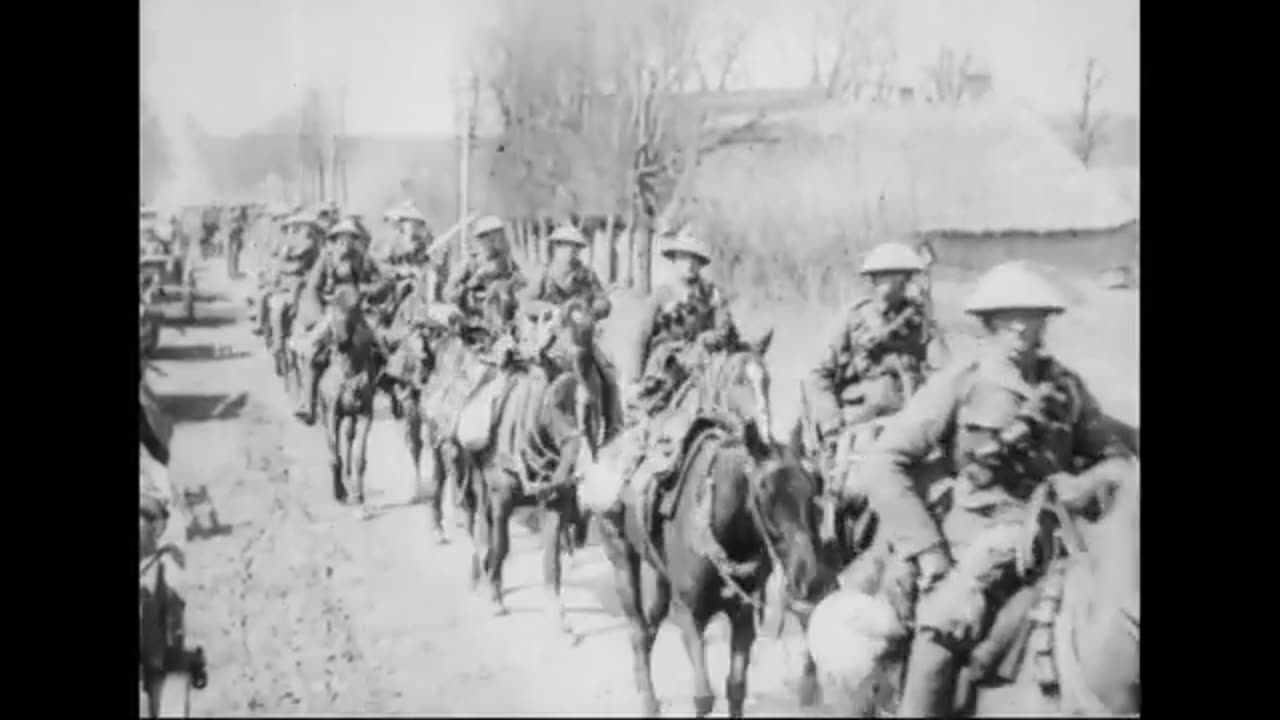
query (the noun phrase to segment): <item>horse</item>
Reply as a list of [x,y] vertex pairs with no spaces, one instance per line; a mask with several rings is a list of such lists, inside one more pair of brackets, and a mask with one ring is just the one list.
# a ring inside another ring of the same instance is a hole
[[[493,343],[493,329],[515,315],[516,301],[513,289],[500,287],[489,294],[483,305],[481,323],[463,322],[461,310],[451,304],[427,301],[418,307],[425,312],[424,322],[413,322],[414,329],[404,341],[397,375],[399,379],[416,374],[416,380],[398,379],[401,420],[415,472],[419,498],[429,504],[432,529],[441,545],[449,540],[442,521],[445,495],[451,492],[464,511],[468,535],[472,535],[479,499],[468,484],[467,458],[455,437],[457,417],[469,394],[492,370],[482,360],[479,348]],[[431,482],[424,483],[419,470],[423,450],[431,452]]]
[[572,472],[593,455],[603,434],[599,368],[591,361],[594,321],[581,303],[572,301],[540,317],[538,322],[523,324],[520,334],[525,343],[522,362],[511,368],[510,386],[493,419],[488,443],[464,451],[468,495],[474,502],[470,512],[473,542],[472,587],[477,589],[482,575],[489,581],[489,600],[496,614],[505,614],[502,576],[510,545],[509,527],[511,517],[517,507],[537,506],[542,514],[539,528],[542,536],[544,581],[549,602],[548,611],[555,629],[570,638],[574,637],[561,597],[561,551],[573,545],[568,530],[583,527]]
[[[957,713],[975,717],[1021,715],[1135,715],[1140,713],[1140,626],[1139,595],[1140,475],[1137,464],[1107,490],[1101,516],[1094,522],[1068,517],[1069,532],[1080,539],[1074,554],[1053,560],[1048,572],[1033,586],[1020,590],[996,612],[986,637],[971,651],[957,678]],[[901,687],[903,629],[896,626],[902,613],[890,607],[875,575],[896,564],[891,552],[878,541],[864,559],[880,569],[864,573],[853,589],[825,599],[814,612],[808,640],[822,675],[840,687],[835,697],[840,715],[868,718],[897,703]],[[1052,585],[1057,587],[1059,609],[1045,630],[1052,643],[1037,654],[1027,635],[1033,607]],[[1043,677],[1045,659],[1051,659],[1056,676],[1050,682]]]
[[[687,381],[696,392],[697,418],[681,440],[681,460],[665,499],[674,499],[674,507],[659,512],[670,519],[654,521],[652,499],[624,490],[622,518],[600,524],[606,552],[615,570],[616,590],[630,627],[635,683],[646,715],[658,715],[659,707],[651,678],[651,653],[659,627],[673,608],[694,673],[694,707],[698,717],[711,713],[715,701],[706,666],[704,632],[711,618],[724,611],[731,626],[730,665],[725,691],[731,717],[742,717],[747,691],[747,671],[767,579],[774,568],[783,574],[785,603],[803,613],[823,584],[815,546],[818,487],[815,478],[795,455],[772,441],[769,429],[768,375],[763,360],[773,333],[754,343],[743,343],[726,352],[711,352]],[[653,584],[642,588],[642,562],[655,570]]]
[[334,497],[340,504],[353,500],[364,512],[365,492],[364,478],[367,467],[367,445],[373,417],[373,399],[386,359],[386,353],[380,340],[367,321],[357,291],[345,285],[335,294],[328,309],[330,314],[329,361],[319,380],[317,398],[317,415],[322,418],[329,451]]

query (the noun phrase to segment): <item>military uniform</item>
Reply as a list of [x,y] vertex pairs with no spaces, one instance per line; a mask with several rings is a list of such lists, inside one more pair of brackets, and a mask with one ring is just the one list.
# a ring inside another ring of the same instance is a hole
[[[931,320],[921,298],[904,293],[902,297],[886,300],[871,298],[861,300],[852,307],[828,349],[826,358],[814,372],[819,391],[816,421],[824,437],[835,445],[828,449],[828,474],[838,485],[846,479],[852,458],[852,452],[868,422],[896,413],[923,378],[929,344]],[[882,243],[871,250],[860,269],[862,276],[901,275],[909,277],[925,269],[925,265],[913,250],[898,243]]]
[[[496,246],[483,253],[470,256],[465,266],[455,278],[450,278],[443,292],[445,302],[455,305],[469,322],[478,324],[485,323],[483,304],[493,287],[499,283],[509,283],[513,291],[518,292],[527,287],[527,282],[505,246]],[[474,231],[478,238],[500,231],[503,225],[494,218],[480,218]],[[490,328],[494,335],[502,334],[510,328]]]
[[[386,276],[378,265],[366,254],[357,248],[344,251],[334,248],[320,254],[308,282],[308,292],[325,301],[340,290],[349,289],[355,298],[370,298],[376,301],[389,287]],[[309,391],[304,397],[304,404],[298,411],[298,416],[307,421],[313,421],[315,401],[323,358],[335,319],[331,308],[314,325],[298,335],[295,347],[303,357],[302,368]],[[327,233],[331,239],[347,234],[367,238],[367,232],[353,219],[345,219],[332,227]]]
[[[283,293],[287,298],[287,307],[296,309],[309,274],[318,262],[321,252],[318,239],[311,233],[298,232],[289,234],[282,240],[273,253],[273,266],[268,270],[275,276],[268,280],[259,304],[259,318],[264,328],[268,322],[267,301],[272,294]],[[300,213],[285,220],[284,227],[286,231],[296,227],[305,227],[315,231],[315,219]]]
[[[678,459],[678,444],[693,419],[678,411],[681,405],[673,401],[677,392],[696,368],[703,349],[729,346],[738,336],[738,331],[729,309],[727,299],[712,282],[698,275],[691,283],[675,283],[658,287],[643,316],[640,332],[633,347],[633,386],[636,390],[634,407],[628,408],[628,426],[623,432],[619,465],[623,470],[622,489],[631,484],[646,485],[670,472]],[[698,257],[704,264],[710,260],[710,253],[704,244],[686,231],[681,231],[662,251],[666,257],[679,253]]]
[[[579,259],[575,258],[562,266],[548,265],[522,295],[520,303],[524,308],[533,303],[545,303],[560,307],[573,300],[581,301],[587,310],[599,321],[609,316],[612,307],[607,292],[596,273]],[[620,393],[612,364],[603,355],[593,339],[590,349],[594,366],[599,368],[606,387],[606,436],[611,437],[622,424],[620,400]],[[582,248],[587,247],[587,241],[580,231],[567,225],[555,229],[549,239],[549,244],[563,243]]]
[[[1028,519],[1028,501],[1039,485],[1051,481],[1057,487],[1098,482],[1127,467],[1129,452],[1106,428],[1103,414],[1078,375],[1043,354],[1024,364],[991,347],[972,358],[955,361],[929,379],[887,426],[860,466],[868,497],[894,552],[909,561],[927,554],[944,558],[948,548],[955,564],[937,586],[923,595],[916,612],[918,628],[900,712],[907,716],[936,716],[951,713],[956,660],[954,653],[973,647],[998,580],[1007,579]],[[1015,308],[1060,312],[1064,306],[1050,286],[1018,265],[998,266],[981,280],[967,311],[979,315]],[[941,487],[932,487],[927,504],[907,472],[940,450],[953,476]]]

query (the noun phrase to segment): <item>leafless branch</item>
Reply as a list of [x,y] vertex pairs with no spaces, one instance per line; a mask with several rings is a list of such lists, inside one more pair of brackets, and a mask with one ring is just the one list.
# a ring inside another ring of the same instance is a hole
[[1075,118],[1075,127],[1077,134],[1076,152],[1081,161],[1087,165],[1092,158],[1097,148],[1105,140],[1106,115],[1098,112],[1095,106],[1097,93],[1104,84],[1105,74],[1099,66],[1095,58],[1090,57],[1086,62],[1081,90],[1080,106]]

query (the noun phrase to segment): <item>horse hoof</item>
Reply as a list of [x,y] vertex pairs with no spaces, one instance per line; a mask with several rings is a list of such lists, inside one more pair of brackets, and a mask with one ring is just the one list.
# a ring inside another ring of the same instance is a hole
[[814,707],[822,703],[822,694],[820,685],[815,677],[801,677],[797,694],[799,703],[801,707]]

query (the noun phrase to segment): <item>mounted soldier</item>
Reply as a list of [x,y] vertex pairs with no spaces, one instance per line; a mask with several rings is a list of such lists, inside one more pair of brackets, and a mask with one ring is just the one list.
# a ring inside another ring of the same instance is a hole
[[[618,465],[623,471],[622,487],[635,486],[639,491],[673,471],[679,456],[677,445],[694,419],[683,414],[667,412],[676,393],[695,370],[707,351],[732,347],[740,337],[726,298],[716,285],[701,275],[712,258],[708,246],[687,227],[669,239],[660,253],[677,268],[678,276],[674,281],[656,289],[643,318],[634,346],[631,383],[627,391],[627,426],[620,437],[622,455]],[[621,511],[622,492],[606,513]]]
[[300,210],[282,222],[283,238],[273,253],[271,263],[267,269],[268,276],[265,283],[265,289],[260,299],[259,312],[263,333],[267,332],[270,315],[267,302],[271,296],[278,293],[286,295],[280,312],[291,312],[296,309],[309,274],[321,255],[322,236],[315,217]]
[[307,291],[313,299],[326,304],[325,311],[321,318],[303,334],[299,336],[296,348],[301,355],[304,392],[300,405],[294,413],[307,424],[314,423],[317,388],[331,336],[331,327],[336,320],[326,303],[341,289],[349,287],[360,301],[378,302],[390,286],[384,273],[364,250],[369,233],[356,219],[348,217],[335,224],[327,233],[331,245],[315,264],[307,283]]
[[[958,666],[979,641],[992,612],[1028,581],[1014,567],[1038,521],[1040,505],[1078,509],[1094,501],[1101,490],[1120,482],[1133,471],[1133,455],[1108,429],[1097,402],[1077,374],[1062,365],[1042,347],[1047,320],[1065,310],[1065,302],[1048,282],[1020,263],[997,265],[979,280],[965,310],[980,320],[986,333],[984,345],[973,357],[957,360],[932,376],[891,420],[862,462],[861,473],[871,506],[880,516],[879,526],[894,554],[905,561],[920,597],[900,711],[903,716],[945,716],[951,714]],[[927,489],[918,489],[909,473],[938,452],[950,476]]]
[[[493,216],[485,216],[478,219],[473,227],[473,245],[465,266],[456,278],[450,278],[443,292],[444,301],[457,307],[461,313],[465,326],[485,328],[490,342],[509,334],[514,317],[486,318],[485,304],[495,290],[515,294],[527,287],[526,280],[513,259],[501,220]],[[507,343],[501,345],[509,349]]]
[[828,347],[826,357],[814,372],[819,389],[817,419],[818,431],[829,444],[830,476],[837,486],[845,479],[853,446],[867,442],[859,438],[872,422],[897,412],[923,380],[928,357],[929,336],[933,322],[924,303],[909,292],[911,283],[916,275],[926,269],[922,260],[910,247],[897,243],[883,243],[871,249],[859,270],[872,286],[872,294],[854,304]]
[[[520,305],[524,313],[542,306],[559,309],[574,300],[580,301],[592,317],[592,326],[608,317],[612,308],[607,292],[596,273],[581,260],[581,253],[589,244],[579,229],[571,225],[562,225],[554,230],[548,239],[551,258],[537,279],[521,294]],[[597,342],[593,340],[590,345],[589,363],[598,370],[604,391],[604,437],[611,437],[622,427],[620,396],[614,369],[601,352]]]

